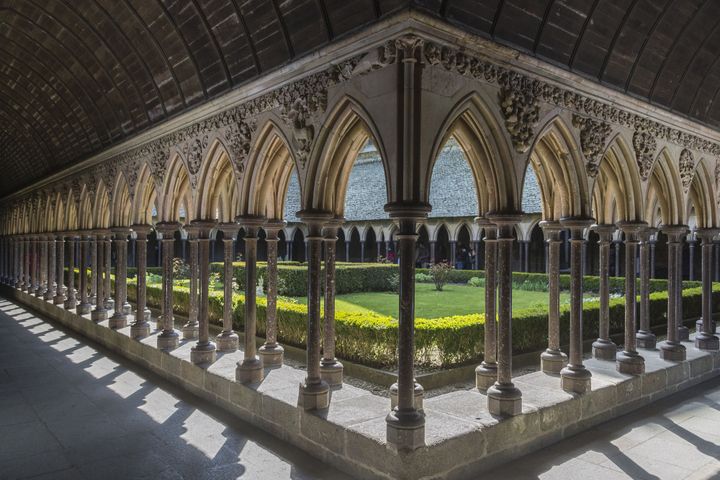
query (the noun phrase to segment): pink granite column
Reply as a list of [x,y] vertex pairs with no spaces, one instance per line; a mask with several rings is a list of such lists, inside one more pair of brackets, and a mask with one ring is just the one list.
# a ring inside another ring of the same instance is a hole
[[588,392],[591,387],[591,373],[583,364],[583,335],[582,331],[583,297],[583,260],[582,255],[584,240],[584,230],[592,224],[592,219],[570,218],[561,220],[562,226],[569,230],[571,247],[570,256],[571,281],[570,318],[570,337],[569,360],[568,364],[561,372],[561,387],[566,391],[582,394]]
[[198,254],[198,240],[196,230],[188,226],[186,230],[188,234],[188,240],[190,247],[190,257],[189,266],[190,270],[189,293],[189,305],[188,320],[182,330],[184,339],[197,339],[199,330],[198,313],[198,291],[199,277]]
[[600,305],[599,312],[599,332],[598,337],[592,345],[592,353],[594,358],[601,360],[612,361],[616,360],[617,350],[617,346],[609,337],[610,326],[609,309],[610,292],[609,287],[609,266],[610,248],[613,237],[616,231],[616,226],[607,224],[598,224],[591,227],[596,232],[599,238],[599,301]]
[[74,287],[74,277],[76,245],[76,240],[79,235],[75,232],[68,232],[66,236],[66,241],[68,249],[68,261],[67,284],[67,293],[64,307],[68,310],[75,310],[77,305],[76,295],[76,291]]
[[660,357],[665,360],[674,361],[682,361],[686,359],[686,347],[680,343],[678,333],[678,327],[680,319],[678,315],[681,311],[678,305],[679,298],[682,288],[682,279],[678,259],[681,255],[682,241],[687,232],[687,226],[683,225],[670,225],[662,227],[663,233],[667,236],[668,248],[668,290],[667,337],[666,341],[660,344]]
[[233,263],[234,257],[234,243],[236,240],[238,232],[238,224],[234,223],[227,223],[219,225],[219,230],[223,232],[224,254],[224,293],[223,300],[224,304],[223,313],[223,330],[216,338],[217,349],[221,352],[233,352],[238,350],[239,342],[239,337],[233,330],[233,304],[232,297],[233,293],[234,271]]
[[53,299],[53,304],[58,305],[63,305],[66,299],[66,295],[67,289],[65,285],[65,237],[63,233],[58,233],[55,238],[56,244],[56,253],[57,257],[55,262],[56,268],[56,288],[55,295]]
[[649,316],[650,314],[649,305],[649,300],[650,290],[649,283],[651,266],[650,265],[650,238],[658,231],[653,228],[646,228],[641,232],[640,239],[640,297],[639,328],[636,334],[637,347],[647,349],[655,349],[656,345],[656,336],[651,332]]
[[105,237],[111,233],[105,230],[96,230],[94,239],[95,261],[97,271],[94,276],[95,284],[95,308],[91,314],[91,318],[95,321],[107,320],[108,314],[104,301],[105,293],[104,273],[105,267],[104,257],[105,253],[104,245]]
[[720,231],[720,229],[710,228],[697,229],[697,235],[701,240],[702,270],[701,274],[702,278],[702,310],[701,327],[695,337],[695,346],[700,349],[705,350],[716,350],[720,349],[720,342],[718,336],[715,335],[715,327],[712,315],[712,281],[713,239]]
[[266,309],[266,330],[265,334],[266,338],[265,342],[259,349],[259,354],[262,359],[263,367],[273,367],[282,365],[283,362],[284,350],[277,342],[278,325],[277,314],[278,276],[277,262],[278,260],[278,233],[285,226],[285,222],[281,220],[270,220],[263,226],[266,233],[267,253],[267,262],[266,279],[267,285],[266,298],[267,302]]
[[333,219],[325,225],[323,242],[325,257],[325,289],[324,308],[323,353],[320,368],[320,376],[331,386],[343,385],[343,366],[335,356],[335,270],[336,252],[337,232],[342,220],[338,219]]
[[137,282],[136,289],[136,307],[134,317],[134,322],[131,326],[131,337],[134,339],[141,339],[146,337],[150,334],[151,328],[149,321],[150,317],[149,312],[146,307],[146,290],[147,242],[147,237],[151,230],[151,225],[137,224],[132,226],[132,228],[136,235]]
[[118,329],[123,328],[127,325],[127,317],[131,310],[131,306],[127,301],[127,240],[130,233],[130,229],[126,227],[116,227],[112,229],[116,253],[115,292],[115,302],[113,315],[111,317],[109,323],[110,328]]
[[482,363],[475,370],[476,388],[481,391],[486,391],[497,381],[497,339],[496,300],[497,296],[496,283],[497,253],[497,227],[484,217],[479,217],[474,220],[483,230],[485,234],[484,240],[485,244],[485,306],[484,345],[484,355]]
[[86,231],[81,233],[79,238],[80,244],[79,278],[80,302],[76,309],[76,313],[82,315],[90,313],[92,308],[88,293],[88,281],[87,277],[88,271],[87,258],[90,245],[90,233]]
[[636,350],[636,322],[637,300],[636,285],[637,281],[636,266],[637,250],[640,234],[648,225],[643,222],[619,222],[618,227],[624,232],[626,249],[625,262],[625,332],[623,350],[617,354],[617,370],[621,373],[637,375],[645,372],[645,360]]
[[561,240],[560,235],[562,227],[558,221],[543,221],[539,224],[542,229],[547,245],[548,292],[549,296],[548,311],[548,348],[541,355],[541,368],[544,373],[558,374],[568,363],[567,355],[560,350],[560,278],[559,269]]
[[[257,243],[259,230],[265,222],[265,218],[248,216],[238,218],[239,224],[243,227],[245,234],[243,239],[245,248],[245,276],[244,331],[244,343],[243,360],[236,365],[236,380],[242,384],[257,383],[263,380],[264,376],[263,364],[261,358],[257,355],[256,342],[257,320],[256,295],[257,281]],[[308,371],[311,369],[310,364],[308,364]]]
[[198,248],[198,258],[197,262],[198,268],[199,289],[198,306],[198,340],[191,350],[191,362],[195,364],[209,364],[214,362],[216,358],[216,346],[214,342],[210,341],[209,332],[209,246],[211,230],[215,227],[216,221],[196,220],[191,223],[191,228],[196,235]]
[[161,246],[162,244],[162,294],[161,315],[159,321],[162,327],[162,331],[157,337],[157,348],[161,350],[168,351],[172,350],[178,347],[179,343],[179,334],[174,328],[173,301],[173,273],[174,235],[180,226],[178,222],[161,222],[156,225],[156,231],[162,235]]

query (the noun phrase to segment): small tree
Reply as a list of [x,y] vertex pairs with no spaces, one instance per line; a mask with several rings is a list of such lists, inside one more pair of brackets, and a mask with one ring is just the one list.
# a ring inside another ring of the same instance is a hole
[[188,264],[181,258],[175,257],[173,260],[173,277],[176,279],[188,279],[190,276],[190,268]]
[[432,265],[430,269],[430,275],[432,278],[435,285],[435,289],[438,291],[442,291],[444,286],[448,281],[450,273],[453,268],[448,262],[445,261]]

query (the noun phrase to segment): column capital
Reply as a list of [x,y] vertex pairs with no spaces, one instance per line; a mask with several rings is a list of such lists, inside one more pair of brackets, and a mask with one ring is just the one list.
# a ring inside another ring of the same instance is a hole
[[226,241],[232,241],[237,239],[238,234],[240,226],[237,222],[228,222],[226,223],[221,223],[217,225],[218,230],[223,232],[223,239]]
[[618,228],[625,234],[626,242],[638,242],[642,233],[646,230],[647,226],[647,222],[629,221],[621,221],[616,224]]
[[612,224],[594,224],[589,228],[593,231],[599,236],[601,242],[610,243],[617,229],[616,225]]
[[416,221],[420,221],[426,219],[431,210],[431,206],[426,203],[405,203],[395,202],[393,203],[389,203],[384,206],[384,210],[388,213],[390,218],[395,219],[412,219]]
[[713,243],[713,239],[720,234],[720,228],[697,228],[696,231],[696,236],[701,239],[703,244],[709,244]]
[[199,240],[208,240],[210,237],[210,231],[217,226],[217,222],[214,220],[193,220],[186,228],[192,239]]
[[137,239],[143,240],[147,240],[147,236],[151,231],[153,226],[146,224],[135,224],[130,228],[136,233]]
[[127,238],[130,234],[131,230],[130,227],[124,226],[116,226],[111,228],[111,232],[112,232],[115,239],[116,240],[127,240]]
[[245,231],[245,238],[252,238],[257,237],[259,229],[263,227],[267,219],[262,216],[245,215],[236,217],[236,221]]
[[287,224],[287,222],[281,219],[270,219],[264,224],[263,228],[266,233],[266,241],[278,241],[278,235],[281,230],[284,229]]
[[345,219],[341,217],[334,217],[326,222],[323,227],[323,233],[325,241],[337,241],[337,234],[340,227],[344,223]]
[[553,220],[542,220],[538,225],[542,230],[546,241],[551,242],[560,242],[560,234],[564,229],[559,221]]
[[594,224],[594,219],[582,217],[566,217],[560,219],[560,222],[563,227],[570,231],[571,236],[570,241],[585,241],[584,236],[584,231],[592,225]]
[[687,233],[688,229],[688,225],[662,225],[659,230],[668,237],[668,241],[674,243],[681,242]]
[[180,222],[160,222],[155,225],[156,231],[162,235],[164,239],[174,239],[174,233],[180,229]]
[[640,238],[641,242],[651,243],[655,243],[653,236],[657,234],[659,229],[652,227],[649,226],[645,228],[640,232]]
[[496,226],[498,240],[507,240],[512,239],[512,233],[516,225],[522,220],[523,215],[520,211],[515,213],[490,213],[486,215],[486,218]]
[[323,229],[327,222],[333,218],[333,215],[329,212],[317,210],[304,210],[296,213],[297,217],[308,226],[308,234],[305,240],[316,239],[322,239]]
[[101,229],[97,229],[93,230],[93,232],[98,238],[99,239],[104,240],[106,236],[107,237],[112,235],[112,234],[111,230],[103,228]]

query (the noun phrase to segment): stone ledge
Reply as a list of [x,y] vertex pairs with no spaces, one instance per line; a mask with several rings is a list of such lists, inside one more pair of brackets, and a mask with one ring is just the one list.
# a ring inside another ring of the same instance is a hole
[[195,341],[182,340],[177,350],[167,353],[156,349],[157,330],[141,341],[129,339],[130,327],[117,330],[108,329],[108,321],[96,322],[9,287],[2,287],[3,294],[103,345],[256,426],[360,478],[403,479],[428,478],[466,478],[580,432],[597,424],[619,416],[720,374],[720,353],[695,350],[692,341],[686,343],[688,360],[677,364],[659,359],[657,350],[640,350],[646,361],[646,373],[637,377],[618,373],[614,363],[590,359],[585,364],[593,374],[592,389],[587,395],[572,395],[561,390],[559,377],[537,372],[513,379],[523,393],[523,410],[520,416],[502,419],[488,414],[485,395],[473,390],[457,390],[425,399],[426,446],[414,452],[397,454],[387,448],[385,416],[389,410],[389,399],[347,384],[332,390],[330,408],[319,412],[307,412],[297,407],[299,387],[306,371],[286,366],[265,370],[265,378],[261,384],[247,386],[235,383],[235,363],[242,358],[242,351],[219,354],[216,362],[205,369],[190,363],[190,349]]

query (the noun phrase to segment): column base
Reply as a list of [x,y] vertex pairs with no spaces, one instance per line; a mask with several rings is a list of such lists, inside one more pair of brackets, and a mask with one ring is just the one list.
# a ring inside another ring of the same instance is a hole
[[567,365],[568,359],[566,354],[559,350],[554,350],[548,349],[541,353],[541,369],[544,373],[553,374],[559,374],[563,368]]
[[681,327],[678,327],[678,340],[682,342],[685,341],[689,341],[689,331],[688,327],[683,326],[679,326]]
[[329,387],[327,383],[321,380],[320,383],[314,384],[307,384],[307,382],[300,384],[299,389],[298,407],[307,410],[321,410],[329,408]]
[[583,365],[573,366],[568,365],[561,372],[561,386],[564,391],[573,393],[584,394],[591,390],[591,379],[592,375],[590,371],[586,369]]
[[179,346],[179,334],[176,330],[166,331],[164,330],[157,338],[157,347],[159,350],[168,351],[173,350]]
[[259,357],[256,357],[248,359],[244,359],[240,362],[237,363],[235,374],[236,381],[243,384],[247,384],[260,383],[264,377],[264,373],[263,364]]
[[651,349],[655,349],[657,344],[657,340],[655,335],[649,331],[639,330],[636,334],[636,340],[638,348]]
[[131,304],[126,302],[123,306],[122,308],[122,312],[127,315],[129,315],[132,313],[132,309]]
[[483,362],[475,369],[476,387],[479,391],[486,392],[497,380],[497,363],[487,363]]
[[425,419],[423,414],[415,410],[407,412],[403,412],[393,409],[386,418],[386,439],[388,447],[396,451],[412,451],[425,446]]
[[702,332],[697,334],[695,338],[695,344],[696,348],[703,350],[720,350],[720,340],[717,336]]
[[284,357],[284,349],[280,345],[276,344],[272,345],[264,344],[258,350],[259,355],[262,359],[263,365],[266,368],[280,367],[283,363]]
[[195,323],[188,323],[182,327],[182,335],[184,340],[190,340],[197,339],[199,335],[199,325],[196,321]]
[[643,357],[636,352],[621,351],[617,355],[617,364],[616,362],[617,371],[621,373],[635,375],[639,375],[645,372],[645,361]]
[[66,300],[64,303],[64,308],[67,310],[72,310],[76,309],[77,304],[75,300]]
[[90,296],[88,300],[91,305],[95,305],[97,304],[96,300],[96,296],[94,294]]
[[667,341],[660,344],[660,358],[664,360],[669,361],[678,362],[686,360],[686,350],[685,346],[677,342],[669,342]]
[[196,365],[201,364],[209,364],[215,362],[216,358],[216,345],[212,342],[208,342],[202,345],[197,344],[191,348],[191,362]]
[[55,292],[49,289],[48,289],[43,296],[43,299],[46,301],[54,300],[53,299],[55,296]]
[[97,322],[105,320],[109,319],[108,318],[108,313],[105,309],[100,310],[96,309],[91,312],[91,320]]
[[[415,382],[414,385],[414,408],[419,412],[423,412],[424,389],[419,383]],[[397,382],[392,384],[389,390],[390,394],[391,406],[391,410],[396,408],[398,404],[398,386]]]
[[80,303],[76,308],[76,312],[78,315],[82,315],[89,314],[92,310],[92,305],[89,303]]
[[592,352],[593,358],[600,360],[610,361],[614,361],[616,359],[617,351],[617,346],[613,341],[598,338],[592,345]]
[[[701,318],[696,321],[696,332],[702,332],[703,330],[703,319]],[[710,332],[708,332],[712,334],[716,333],[717,328],[716,326],[716,322],[713,320],[711,320],[710,328]]]
[[65,296],[61,294],[57,294],[53,299],[53,304],[56,305],[63,305],[65,302]]
[[127,315],[123,313],[114,312],[116,313],[110,317],[109,322],[109,327],[112,329],[118,329],[123,328],[127,326]]
[[487,402],[489,413],[498,416],[515,416],[522,413],[522,392],[512,384],[502,384],[496,383],[487,390]]
[[130,334],[132,339],[141,339],[149,336],[151,327],[148,322],[145,321],[140,323],[135,323],[131,325]]
[[109,298],[105,300],[104,305],[105,309],[108,310],[114,310],[115,304],[114,300],[111,298]]
[[217,350],[221,352],[234,352],[238,350],[239,342],[239,337],[235,332],[231,331],[229,332],[221,332],[216,338]]
[[343,367],[342,363],[334,359],[325,363],[321,362],[320,369],[320,375],[322,379],[330,386],[335,386],[342,385],[343,381]]

